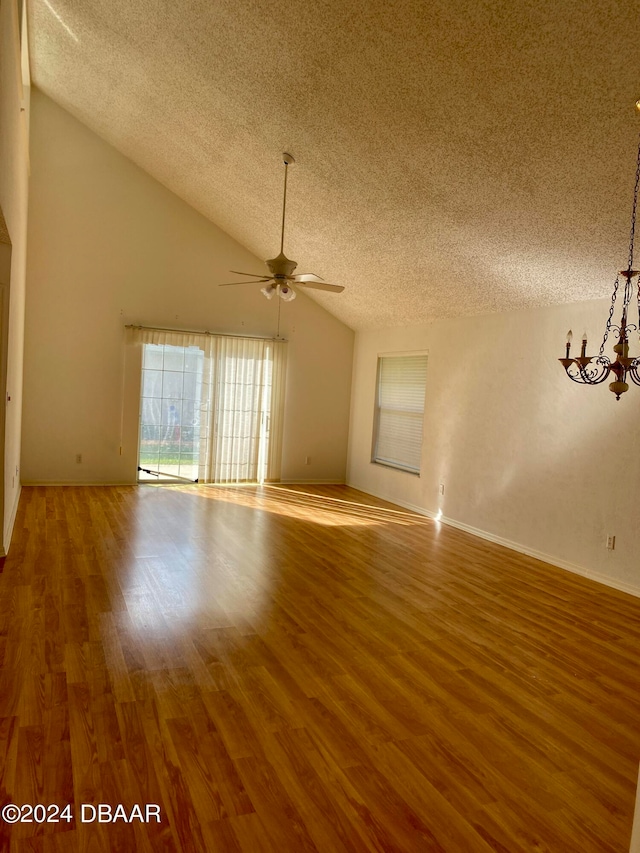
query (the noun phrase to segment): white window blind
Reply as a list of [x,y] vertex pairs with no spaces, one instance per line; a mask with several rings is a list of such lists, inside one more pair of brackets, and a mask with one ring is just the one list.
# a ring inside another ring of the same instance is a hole
[[270,341],[227,337],[219,337],[212,351],[209,395],[210,403],[209,440],[205,450],[202,477],[206,482],[223,483],[258,482],[274,478],[274,472],[268,469],[269,454],[268,449],[271,430],[272,384],[274,360],[285,351]]
[[415,473],[420,473],[427,363],[427,354],[379,356],[372,461]]

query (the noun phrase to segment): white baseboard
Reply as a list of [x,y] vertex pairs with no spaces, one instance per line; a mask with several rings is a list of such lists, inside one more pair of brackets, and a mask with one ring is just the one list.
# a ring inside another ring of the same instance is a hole
[[617,580],[607,575],[589,570],[581,566],[496,535],[444,516],[440,516],[422,507],[398,499],[385,494],[374,492],[368,492],[354,484],[347,484],[351,487],[411,510],[441,523],[446,524],[483,539],[502,546],[560,568],[582,576],[607,586],[635,596],[640,597],[640,587]]
[[69,481],[50,481],[36,480],[38,481],[23,480],[22,486],[67,486],[76,487],[115,486],[127,486],[138,485],[138,481],[116,482],[103,482],[93,481],[89,482]]
[[[256,483],[228,483],[223,484],[182,482],[176,481],[151,481],[140,482],[136,481],[122,482],[90,482],[68,481],[44,481],[40,480],[34,481],[24,480],[22,486],[75,486],[79,487],[86,486],[90,487],[99,486],[120,486],[143,485],[184,485],[229,486],[233,487],[244,486],[256,486]],[[345,485],[344,479],[283,479],[276,481],[268,481],[263,485],[291,485],[295,484],[308,485]]]
[[276,483],[269,483],[265,485],[326,485],[345,485],[344,479],[282,479]]

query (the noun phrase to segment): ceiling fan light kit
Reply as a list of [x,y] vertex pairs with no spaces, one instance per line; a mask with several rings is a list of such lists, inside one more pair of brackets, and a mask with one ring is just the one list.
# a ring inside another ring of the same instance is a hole
[[[570,354],[573,335],[570,329],[567,335],[565,357],[559,359],[570,379],[580,384],[591,385],[599,385],[612,375],[614,380],[609,384],[609,388],[617,399],[630,388],[627,379],[631,379],[635,385],[640,385],[640,357],[629,357],[629,332],[640,332],[640,288],[637,281],[635,285],[638,313],[638,323],[629,322],[629,315],[634,289],[634,281],[640,274],[640,270],[633,269],[635,232],[638,196],[640,181],[640,139],[639,139],[632,207],[628,260],[626,269],[620,270],[615,280],[611,303],[603,337],[598,356],[586,356],[587,338],[586,332],[582,337],[580,355],[571,359]],[[617,335],[618,342],[612,347],[616,357],[613,363],[603,352],[611,330]],[[621,319],[619,325],[612,323],[619,289],[623,290]],[[640,110],[640,101],[636,101],[636,109]]]
[[292,155],[285,152],[282,156],[285,168],[280,253],[274,258],[265,261],[271,275],[231,271],[232,273],[250,277],[245,281],[240,281],[225,283],[218,286],[233,286],[243,284],[265,284],[261,291],[267,299],[272,299],[276,294],[285,302],[294,300],[297,294],[292,285],[338,293],[344,290],[343,286],[327,283],[320,277],[312,273],[294,274],[298,263],[287,258],[283,251],[286,210],[287,188],[287,171],[289,166],[295,162]]
[[269,283],[264,287],[260,289],[267,299],[272,299],[277,294],[285,301],[291,301],[296,298],[296,293],[292,288],[278,284]]

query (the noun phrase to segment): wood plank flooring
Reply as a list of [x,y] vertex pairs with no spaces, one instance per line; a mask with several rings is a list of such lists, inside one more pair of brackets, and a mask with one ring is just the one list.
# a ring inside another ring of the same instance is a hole
[[[72,821],[0,824],[0,851],[234,851],[286,853],[358,851],[621,853],[628,850],[640,750],[640,600],[462,533],[345,487],[220,488],[181,486],[30,488],[24,488],[11,549],[0,578],[0,804],[71,805]],[[81,805],[100,805],[158,804],[161,823],[80,821]]]

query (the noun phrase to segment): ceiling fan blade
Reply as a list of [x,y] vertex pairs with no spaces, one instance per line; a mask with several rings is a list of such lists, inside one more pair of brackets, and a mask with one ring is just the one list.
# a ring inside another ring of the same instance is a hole
[[341,286],[323,282],[308,281],[306,282],[301,281],[295,283],[299,286],[313,289],[329,291],[338,293],[344,291],[344,286]]
[[232,270],[230,270],[231,273],[236,274],[242,275],[249,276],[253,278],[261,278],[265,276],[265,273],[260,274],[258,273],[251,273],[243,272]]
[[270,278],[264,278],[256,279],[252,281],[240,281],[224,283],[219,284],[218,286],[230,286],[250,284],[265,283],[271,280]]
[[294,280],[298,282],[323,282],[324,279],[312,273],[308,273],[304,274],[295,274],[293,277]]

